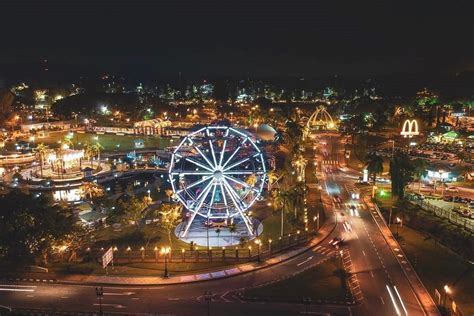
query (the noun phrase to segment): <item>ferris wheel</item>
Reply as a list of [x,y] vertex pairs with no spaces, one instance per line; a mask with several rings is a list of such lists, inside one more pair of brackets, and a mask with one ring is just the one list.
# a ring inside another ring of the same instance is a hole
[[192,132],[183,139],[173,152],[169,169],[169,179],[176,198],[190,211],[189,219],[181,236],[186,236],[195,218],[200,217],[210,220],[225,219],[240,217],[245,224],[249,234],[253,234],[252,225],[247,213],[248,210],[261,194],[266,180],[266,168],[263,153],[257,145],[258,141],[252,139],[252,135],[229,126],[207,126]]

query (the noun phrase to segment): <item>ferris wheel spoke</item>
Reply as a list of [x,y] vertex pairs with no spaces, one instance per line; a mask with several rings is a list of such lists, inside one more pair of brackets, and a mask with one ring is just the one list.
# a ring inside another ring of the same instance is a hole
[[210,162],[206,155],[204,155],[200,149],[196,146],[194,146],[194,147],[202,157],[208,164],[210,168],[214,168],[213,164]]
[[204,171],[174,171],[170,173],[172,176],[179,175],[201,175],[205,176],[208,175],[212,175],[213,173],[214,172]]
[[178,194],[184,191],[194,187],[195,186],[207,181],[213,178],[210,176],[206,176],[208,177],[203,177],[203,178],[188,185],[187,185],[185,189],[181,189],[178,191],[177,192]]
[[231,155],[227,160],[222,167],[225,168],[228,163],[230,162],[246,142],[247,142],[248,138],[246,138],[241,144],[241,145],[237,147],[237,148]]
[[213,189],[211,197],[211,200],[209,205],[212,206],[212,204],[213,204],[216,191],[217,186],[214,182]]
[[224,175],[225,178],[233,182],[241,185],[251,190],[251,191],[258,192],[258,190],[247,183],[238,179],[237,179],[233,177],[227,176],[229,175]]
[[204,165],[199,162],[194,160],[194,159],[187,157],[186,160],[198,166],[211,172],[214,171],[209,167]]
[[239,212],[242,212],[243,209],[240,206],[238,202],[233,195],[231,189],[229,187],[227,182],[223,182],[224,186],[225,190],[226,188],[227,193],[233,202],[235,206]]
[[241,207],[237,207],[242,211],[245,210],[246,207],[241,198],[234,189],[225,178],[224,181],[224,185],[226,186],[233,197],[234,203],[235,203]]
[[230,175],[240,174],[244,175],[255,174],[260,175],[265,173],[261,171],[255,171],[257,172],[246,170],[233,170],[231,171],[225,171],[225,174]]
[[209,143],[210,147],[213,160],[214,164],[213,166],[215,167],[213,168],[217,167],[217,162],[215,154],[214,147],[211,140],[209,140]]
[[[227,140],[224,140],[221,153],[220,154],[219,166],[222,166],[223,156],[224,158],[225,151]],[[227,131],[228,133],[228,130]]]
[[197,212],[201,209],[202,205],[207,197],[210,191],[213,184],[213,182],[210,182],[205,188],[199,195],[197,199],[199,201],[198,204],[197,208],[195,208],[196,213]]
[[226,171],[240,165],[241,164],[251,159],[247,157],[247,158],[242,159],[225,168],[224,167],[224,171]]
[[227,200],[224,189],[222,182],[220,184],[220,190],[223,197],[224,203],[226,206],[227,207],[228,205]]

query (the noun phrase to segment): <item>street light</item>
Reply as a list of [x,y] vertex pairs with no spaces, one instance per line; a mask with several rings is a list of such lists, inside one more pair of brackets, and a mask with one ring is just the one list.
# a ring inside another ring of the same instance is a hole
[[170,247],[163,247],[160,252],[164,255],[165,263],[164,278],[169,278],[168,265],[168,255],[170,252]]
[[403,219],[399,217],[396,217],[397,224],[398,222],[399,224],[397,227],[396,235],[398,236],[399,234],[399,227],[402,227],[403,223]]
[[445,293],[444,299],[443,306],[446,306],[446,303],[448,294],[452,293],[451,292],[451,288],[447,285],[444,285],[444,289]]
[[261,241],[260,239],[256,239],[255,242],[257,244],[257,248],[258,256],[257,258],[258,262],[261,262],[260,252],[261,250]]
[[103,315],[102,304],[102,299],[104,294],[103,287],[97,287],[95,288],[96,294],[96,296],[99,300],[99,315]]

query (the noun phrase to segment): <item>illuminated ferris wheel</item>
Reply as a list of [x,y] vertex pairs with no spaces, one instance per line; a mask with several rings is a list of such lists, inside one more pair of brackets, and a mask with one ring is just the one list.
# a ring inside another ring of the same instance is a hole
[[228,220],[239,216],[247,227],[249,234],[253,234],[252,225],[247,213],[248,210],[261,194],[266,180],[266,168],[263,153],[257,145],[258,141],[253,140],[251,135],[245,132],[229,126],[207,126],[191,133],[182,140],[173,153],[169,170],[169,177],[175,196],[190,212],[190,216],[184,230],[181,235],[185,237],[197,216],[210,220]]

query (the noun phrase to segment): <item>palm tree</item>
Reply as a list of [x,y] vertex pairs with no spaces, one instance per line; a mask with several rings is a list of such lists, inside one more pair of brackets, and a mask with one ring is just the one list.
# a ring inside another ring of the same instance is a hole
[[267,188],[270,192],[272,188],[272,187],[280,178],[276,171],[272,170],[267,173],[268,184]]
[[86,158],[90,159],[91,166],[93,169],[93,159],[92,159],[95,153],[94,150],[93,146],[88,142],[85,142],[84,145],[84,153]]
[[233,223],[228,226],[231,237],[231,240],[230,244],[232,244],[233,239],[233,235],[237,230],[237,228],[235,224]]
[[43,177],[43,167],[45,154],[47,153],[48,149],[43,143],[41,143],[36,146],[35,151],[39,156],[40,162],[40,169],[41,177]]
[[62,142],[62,144],[64,144],[68,146],[68,148],[74,148],[74,144],[72,140],[70,139],[72,138],[70,138],[66,136],[66,138],[65,136]]
[[102,187],[96,183],[91,181],[87,181],[82,183],[81,190],[83,196],[89,197],[90,200],[101,197],[104,195],[104,191]]
[[376,184],[376,175],[382,173],[383,171],[383,158],[376,154],[377,153],[372,153],[368,155],[367,154],[366,161],[367,165],[367,169],[370,174],[372,174],[374,185]]
[[165,193],[166,195],[169,199],[171,202],[171,199],[174,193],[173,190],[168,189],[164,191],[166,192]]
[[426,169],[428,166],[428,164],[426,160],[422,159],[417,159],[413,161],[414,171],[414,178],[418,180],[418,191],[420,194],[421,190],[421,181],[422,177],[427,173]]
[[92,148],[94,155],[97,155],[98,162],[98,166],[100,169],[100,156],[101,150],[105,149],[104,148],[99,142],[95,142],[97,143],[93,145]]

